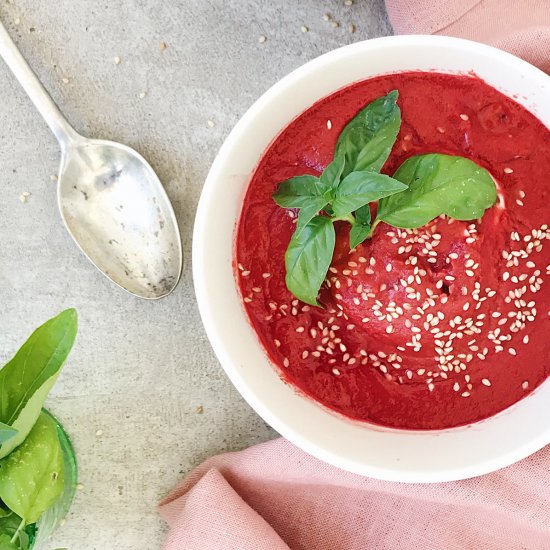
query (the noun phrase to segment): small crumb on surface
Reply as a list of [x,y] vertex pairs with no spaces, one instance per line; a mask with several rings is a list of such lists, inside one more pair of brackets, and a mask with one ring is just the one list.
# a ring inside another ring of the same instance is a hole
[[258,42],[261,43],[265,43],[267,39],[267,37],[262,35],[258,37]]
[[139,94],[139,98],[142,99],[146,97],[147,93],[146,92],[142,92]]
[[14,23],[15,25],[19,25],[21,22],[20,18],[16,18],[14,21]]
[[196,407],[196,413],[199,414],[203,414],[204,410],[204,407],[201,405],[200,405]]
[[323,20],[327,22],[331,20],[331,15],[329,13],[325,13],[323,16]]
[[118,65],[121,63],[121,58],[119,56],[115,56],[117,57],[114,57],[114,62],[117,66]]
[[99,437],[99,436],[103,435],[103,431],[100,429],[98,429],[95,433],[95,435]]
[[349,6],[353,5],[353,0],[345,0],[344,2],[345,6]]
[[303,25],[301,26],[301,30],[303,33],[307,33],[309,30],[309,28],[307,26]]
[[69,79],[65,77],[63,79],[62,77],[62,81],[64,84],[68,84],[69,83]]
[[215,126],[215,124],[213,120],[208,120],[207,123],[207,125],[211,128]]
[[338,28],[340,25],[340,23],[336,21],[332,21],[331,25],[332,25],[333,28]]
[[57,183],[58,179],[58,176],[56,174],[52,174],[51,176],[50,174],[50,180],[53,182]]
[[167,48],[168,47],[166,43],[165,42],[161,42],[159,47],[160,49],[160,51],[165,51]]
[[352,34],[355,32],[356,28],[354,24],[349,24],[348,28],[348,32]]
[[29,192],[23,192],[20,196],[20,200],[22,203],[26,203],[31,195],[31,193]]
[[78,490],[82,490],[84,489],[84,485],[82,483],[78,483],[76,486],[77,491]]

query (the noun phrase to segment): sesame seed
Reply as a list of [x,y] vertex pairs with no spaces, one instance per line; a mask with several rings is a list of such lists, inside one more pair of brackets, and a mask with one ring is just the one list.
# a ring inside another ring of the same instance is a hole
[[519,200],[521,199],[516,199],[516,204],[519,206],[523,207],[524,205],[523,201]]
[[332,124],[331,120],[327,120],[326,125],[328,130],[331,130],[332,128]]
[[285,357],[283,361],[283,366],[286,368],[290,367],[289,366],[289,362],[288,358]]
[[503,173],[509,174],[513,173],[513,169],[509,167],[505,167],[503,171],[505,172]]
[[483,378],[481,382],[482,382],[482,384],[488,387],[492,386],[491,385],[491,381],[486,378]]
[[516,350],[513,348],[508,348],[508,351],[511,355],[516,356],[517,354]]
[[527,390],[529,385],[528,381],[524,381],[522,384],[522,388],[523,390]]
[[333,374],[337,376],[340,375],[340,371],[336,368],[333,368],[332,370]]

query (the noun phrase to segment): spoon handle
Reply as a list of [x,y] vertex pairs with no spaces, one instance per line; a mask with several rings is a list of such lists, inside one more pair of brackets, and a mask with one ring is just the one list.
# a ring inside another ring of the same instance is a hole
[[4,60],[51,129],[58,140],[63,151],[65,151],[70,142],[78,137],[78,135],[68,122],[34,73],[11,38],[3,24],[0,21],[0,55]]

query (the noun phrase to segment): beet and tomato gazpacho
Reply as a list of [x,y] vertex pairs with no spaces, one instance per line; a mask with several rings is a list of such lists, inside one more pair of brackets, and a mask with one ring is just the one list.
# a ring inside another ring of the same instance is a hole
[[496,414],[527,395],[550,375],[547,359],[550,351],[550,297],[547,280],[550,268],[550,131],[534,115],[475,76],[412,72],[378,77],[349,86],[316,103],[285,128],[262,157],[248,187],[237,232],[236,253],[238,279],[247,314],[266,351],[286,381],[320,403],[351,418],[404,429],[439,429],[468,424]]

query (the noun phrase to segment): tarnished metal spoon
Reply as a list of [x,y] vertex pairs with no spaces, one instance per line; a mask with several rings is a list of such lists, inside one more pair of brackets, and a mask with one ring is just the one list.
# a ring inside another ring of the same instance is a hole
[[157,299],[168,295],[178,283],[182,268],[182,250],[179,230],[172,206],[162,185],[151,167],[137,152],[126,146],[109,141],[86,139],[71,127],[29,66],[3,26],[0,22],[0,54],[50,127],[59,142],[62,154],[58,182],[58,205],[68,231],[82,251],[99,270],[125,290],[144,299]]

